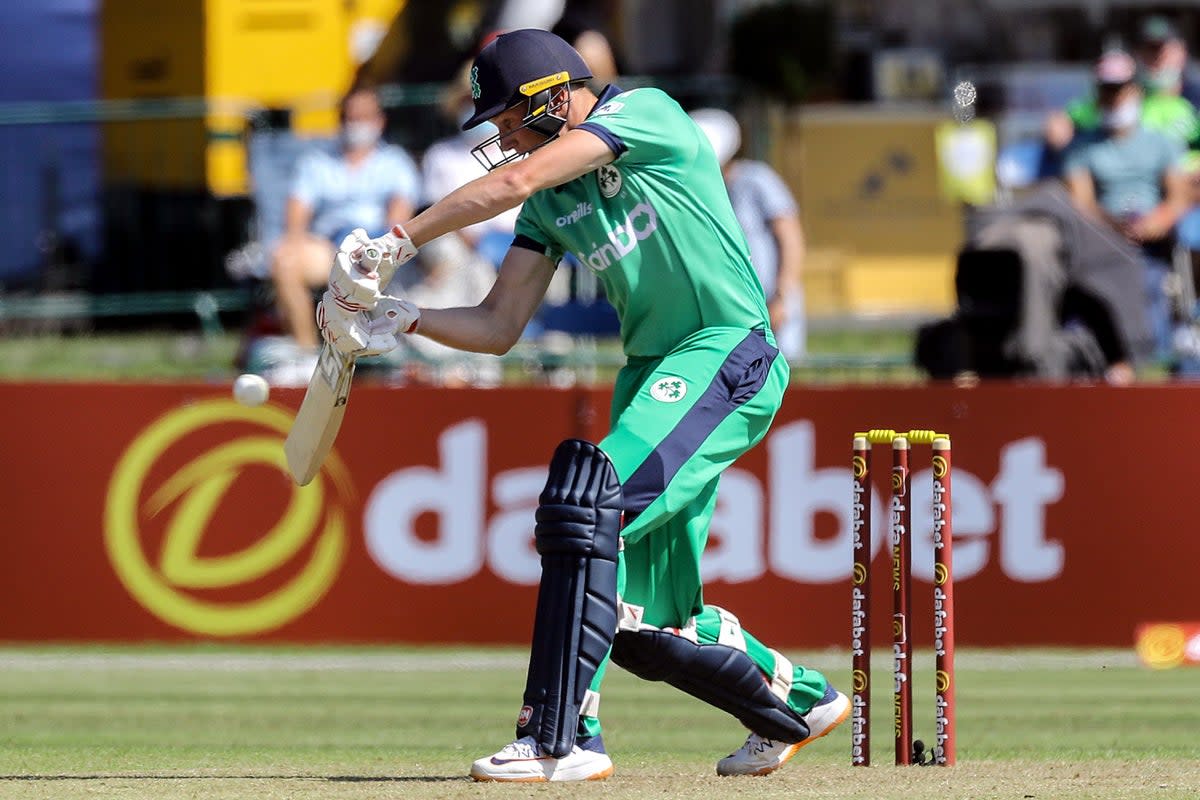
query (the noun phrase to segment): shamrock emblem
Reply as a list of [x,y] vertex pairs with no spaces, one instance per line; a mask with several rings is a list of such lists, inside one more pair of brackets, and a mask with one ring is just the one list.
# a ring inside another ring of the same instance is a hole
[[677,377],[664,377],[655,382],[650,389],[651,396],[657,401],[667,403],[673,403],[683,399],[687,391],[687,386],[685,381]]

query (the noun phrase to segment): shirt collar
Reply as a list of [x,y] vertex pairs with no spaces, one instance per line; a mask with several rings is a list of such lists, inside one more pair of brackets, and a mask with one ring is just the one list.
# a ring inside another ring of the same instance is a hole
[[624,93],[622,89],[614,84],[609,84],[601,92],[595,104],[586,117],[590,117],[595,111],[601,107],[611,99],[619,94]]

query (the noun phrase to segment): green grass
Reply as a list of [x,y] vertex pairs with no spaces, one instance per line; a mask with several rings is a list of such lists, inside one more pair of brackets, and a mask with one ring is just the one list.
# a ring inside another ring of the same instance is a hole
[[233,362],[240,340],[233,334],[206,336],[195,333],[144,333],[22,336],[0,337],[0,380],[113,380],[226,379],[236,374]]
[[[181,647],[143,648],[10,648],[0,650],[0,798],[295,798],[619,797],[624,798],[828,797],[833,798],[1182,798],[1200,795],[1200,670],[1151,671],[1136,666],[1129,652],[962,651],[958,667],[959,766],[949,770],[891,767],[887,686],[877,679],[874,763],[868,770],[848,767],[848,725],[806,749],[783,770],[765,779],[715,779],[714,761],[737,747],[744,733],[732,719],[663,685],[644,683],[614,668],[603,692],[605,738],[618,772],[601,784],[528,787],[477,785],[463,778],[471,760],[509,741],[523,683],[524,653],[517,649]],[[916,659],[916,732],[928,740],[933,724],[928,652]],[[847,657],[839,652],[790,653],[845,684]],[[886,675],[887,664],[879,661],[876,675]]]
[[[97,333],[0,336],[0,380],[229,380],[237,374],[234,362],[241,336],[233,332],[205,335],[195,332],[140,332],[136,333]],[[814,364],[794,368],[794,379],[805,382],[858,379],[869,380],[912,380],[918,375],[909,364],[912,348],[912,332],[901,329],[862,330],[830,329],[811,332],[808,345]],[[607,365],[619,357],[619,347],[604,345],[598,351]],[[515,380],[526,380],[520,367],[521,355],[513,353],[513,367],[508,374]],[[614,369],[609,365],[597,371],[600,379],[610,379]]]

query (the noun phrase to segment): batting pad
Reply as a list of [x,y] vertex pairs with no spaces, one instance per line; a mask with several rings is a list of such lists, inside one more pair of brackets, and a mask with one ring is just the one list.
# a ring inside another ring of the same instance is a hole
[[541,558],[542,569],[524,702],[517,726],[517,737],[533,735],[547,753],[556,757],[567,756],[574,745],[580,713],[590,683],[611,645],[617,625],[617,564],[622,507],[621,486],[609,458],[592,443],[574,439],[561,442],[552,459],[548,478],[536,514],[535,543]]
[[652,629],[620,630],[612,644],[612,661],[640,678],[667,683],[734,716],[751,731],[765,738],[791,743],[799,742],[809,737],[809,730],[802,717],[774,692],[753,660],[742,650],[721,643],[701,644],[669,631]]

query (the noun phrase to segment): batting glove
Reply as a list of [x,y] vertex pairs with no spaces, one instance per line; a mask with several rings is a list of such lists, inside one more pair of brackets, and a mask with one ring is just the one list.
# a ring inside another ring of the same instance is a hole
[[416,256],[417,250],[401,226],[396,224],[387,234],[371,239],[362,228],[356,229],[343,240],[336,254],[329,281],[329,288],[343,309],[349,312],[372,310],[381,297],[381,268],[385,268],[389,277],[396,268]]
[[383,354],[395,348],[399,341],[399,335],[415,333],[419,325],[420,311],[413,303],[386,295],[380,296],[374,309],[367,311],[352,311],[348,309],[343,298],[336,297],[329,289],[324,295],[317,309],[317,324],[324,338],[331,346],[346,356],[363,357]]

